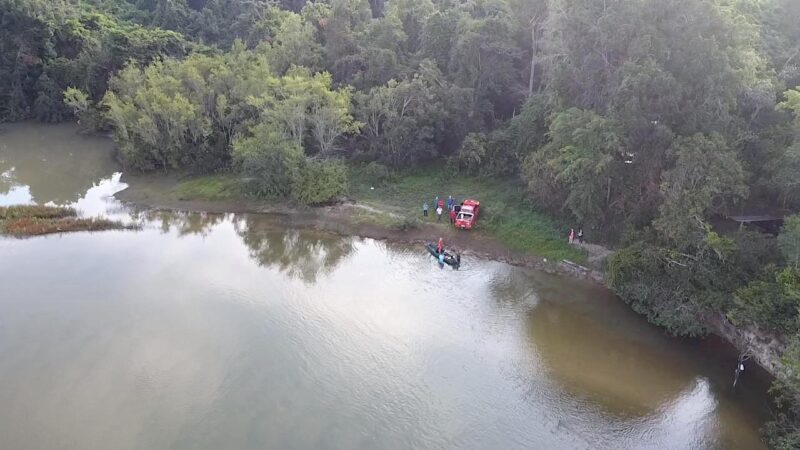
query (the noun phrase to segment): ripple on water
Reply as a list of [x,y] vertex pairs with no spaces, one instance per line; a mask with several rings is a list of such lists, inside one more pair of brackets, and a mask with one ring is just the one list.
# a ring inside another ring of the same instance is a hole
[[460,271],[440,269],[421,246],[396,245],[281,227],[265,216],[131,212],[112,198],[124,186],[107,142],[76,135],[73,128],[12,124],[0,143],[0,203],[16,196],[34,202],[74,205],[85,214],[135,220],[145,225],[140,232],[79,233],[50,238],[0,241],[0,434],[9,448],[51,448],[67,442],[78,448],[503,448],[759,448],[758,428],[764,416],[759,406],[726,390],[730,378],[725,355],[712,357],[698,345],[670,340],[597,286],[469,257]]

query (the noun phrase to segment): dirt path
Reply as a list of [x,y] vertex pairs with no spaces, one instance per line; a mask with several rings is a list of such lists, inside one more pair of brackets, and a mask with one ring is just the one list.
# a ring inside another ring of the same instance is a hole
[[595,244],[584,243],[578,245],[588,253],[588,266],[599,268],[603,266],[604,264],[613,253],[613,251],[605,247]]

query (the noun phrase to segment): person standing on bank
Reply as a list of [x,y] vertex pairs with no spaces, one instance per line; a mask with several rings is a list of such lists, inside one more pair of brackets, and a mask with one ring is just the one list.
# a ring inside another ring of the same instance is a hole
[[424,202],[422,207],[423,213],[423,217],[428,217],[428,213],[429,207],[427,203],[428,202]]
[[569,244],[573,244],[575,239],[575,232],[574,228],[571,228],[568,237],[568,242]]
[[584,242],[584,234],[582,228],[580,228],[577,236],[579,244],[582,245]]
[[[436,209],[437,217],[437,221],[439,221],[440,222],[442,217],[443,209],[441,205],[438,205]],[[440,201],[441,203],[441,200]]]

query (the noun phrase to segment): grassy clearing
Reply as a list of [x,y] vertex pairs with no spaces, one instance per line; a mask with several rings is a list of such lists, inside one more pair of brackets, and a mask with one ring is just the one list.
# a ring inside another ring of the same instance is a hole
[[113,229],[127,229],[136,228],[118,222],[100,218],[78,218],[76,210],[69,208],[42,206],[14,206],[10,207],[0,207],[0,234],[4,234],[18,237],[33,236],[65,232],[88,231],[97,231]]
[[[436,194],[445,199],[451,194],[458,199],[473,198],[481,201],[482,209],[478,229],[473,231],[496,239],[513,250],[520,251],[554,260],[566,259],[580,263],[586,262],[586,255],[584,251],[567,243],[565,226],[534,210],[523,196],[524,189],[518,183],[451,175],[442,168],[435,166],[396,173],[386,182],[375,185],[363,168],[350,167],[350,196],[364,207],[354,209],[349,218],[355,223],[367,223],[389,229],[406,230],[418,228],[427,223],[436,223],[432,205],[431,216],[424,222],[421,213],[422,202],[426,201],[431,205]],[[228,174],[186,178],[167,188],[156,184],[147,193],[148,197],[185,201],[235,201],[244,197],[239,179]],[[444,217],[440,225],[443,231],[449,229],[449,219]],[[379,211],[385,211],[392,214],[383,214]]]
[[175,197],[179,200],[201,200],[214,201],[236,199],[242,196],[239,180],[231,175],[225,174],[219,174],[186,179],[179,182],[175,187],[173,192]]
[[[564,235],[559,229],[564,228],[546,216],[534,210],[524,198],[523,189],[518,183],[451,175],[439,166],[397,173],[387,182],[374,187],[363,170],[356,168],[351,170],[351,195],[356,200],[376,208],[390,211],[403,217],[420,218],[423,201],[432,205],[435,196],[446,199],[451,194],[460,201],[466,198],[473,198],[480,201],[482,209],[476,232],[498,239],[510,248],[555,260],[566,259],[581,263],[585,261],[587,255],[582,250],[568,244]],[[431,205],[429,222],[435,223],[436,219]],[[441,227],[449,227],[449,219],[445,217],[441,223]]]

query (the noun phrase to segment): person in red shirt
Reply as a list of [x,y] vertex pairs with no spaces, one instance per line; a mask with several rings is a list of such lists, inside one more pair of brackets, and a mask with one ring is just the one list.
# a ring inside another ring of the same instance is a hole
[[457,215],[454,208],[450,210],[450,218],[451,224],[455,224],[455,222]]
[[437,251],[439,254],[443,253],[444,249],[444,247],[443,238],[440,237],[437,244]]

